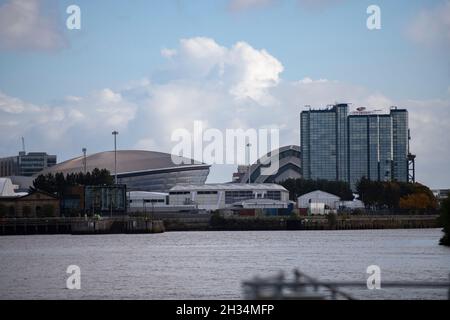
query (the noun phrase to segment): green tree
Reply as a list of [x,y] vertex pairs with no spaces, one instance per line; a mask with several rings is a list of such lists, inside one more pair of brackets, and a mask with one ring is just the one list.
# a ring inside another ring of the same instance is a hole
[[95,168],[92,172],[88,172],[85,174],[81,172],[67,174],[65,177],[63,173],[57,173],[54,175],[50,173],[45,175],[39,175],[33,182],[33,186],[30,191],[41,190],[62,197],[64,194],[67,188],[78,185],[112,185],[115,181],[108,170]]
[[440,243],[441,245],[450,246],[450,192],[447,197],[442,203],[440,211],[440,222],[442,223],[443,227],[444,236],[441,238]]

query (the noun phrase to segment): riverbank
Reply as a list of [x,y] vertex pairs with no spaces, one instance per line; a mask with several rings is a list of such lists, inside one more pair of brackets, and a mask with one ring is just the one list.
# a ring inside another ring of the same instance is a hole
[[378,215],[356,216],[334,216],[334,220],[323,216],[310,216],[300,217],[278,216],[247,217],[235,216],[224,217],[219,215],[201,214],[196,215],[188,214],[160,215],[156,214],[156,217],[164,222],[166,231],[241,231],[264,230],[268,231],[273,230],[349,230],[372,229],[403,229],[426,228],[441,228],[437,215]]
[[0,220],[0,235],[25,235],[48,234],[72,234],[76,235],[105,234],[126,234],[149,233],[161,233],[165,231],[164,225],[163,221],[159,220],[141,218],[121,217],[116,217],[112,218],[39,218],[17,219],[4,219]]
[[259,230],[263,231],[280,230],[350,230],[373,229],[404,229],[427,228],[441,228],[437,215],[393,215],[387,216],[383,215],[377,216],[335,216],[331,217],[317,216],[298,217],[278,216],[248,217],[234,216],[225,217],[212,214],[181,214],[153,213],[152,218],[140,217],[116,217],[110,218],[104,217],[99,219],[87,218],[62,218],[4,219],[0,220],[0,235],[64,234],[119,234],[142,233],[161,233],[167,231],[248,231]]

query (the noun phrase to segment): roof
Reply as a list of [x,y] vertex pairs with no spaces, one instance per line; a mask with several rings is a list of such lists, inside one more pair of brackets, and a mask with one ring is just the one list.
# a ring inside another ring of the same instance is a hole
[[297,198],[308,198],[312,197],[319,198],[334,198],[338,200],[340,200],[341,199],[337,196],[333,194],[319,190],[316,190],[302,195]]
[[[181,168],[179,169],[198,168],[208,168],[211,166],[191,159],[160,152],[137,150],[117,150],[117,174],[124,174],[138,172],[146,172],[164,169]],[[115,151],[107,151],[86,156],[86,165],[87,171],[91,171],[96,168],[109,170],[112,174],[114,171],[114,165]],[[49,167],[38,173],[41,174],[61,172],[65,174],[81,172],[84,170],[83,155]],[[179,163],[184,162],[181,164],[176,164],[173,160]]]
[[[251,181],[260,183],[277,181],[275,178],[283,174],[283,172],[291,167],[296,168],[296,170],[300,172],[301,164],[301,158],[300,156],[301,150],[300,146],[294,145],[287,145],[271,151],[266,154],[256,161],[258,162],[251,165]],[[249,174],[248,170],[240,176],[239,182],[243,183],[249,181]],[[302,175],[298,173],[291,176],[291,178],[298,178]],[[278,168],[270,168],[270,167],[278,161]],[[285,156],[290,153],[293,155]],[[269,180],[271,176],[274,179]]]
[[260,184],[254,183],[250,184],[236,183],[225,183],[221,184],[215,184],[193,185],[181,184],[177,185],[170,189],[171,193],[173,191],[251,191],[255,190],[260,191],[287,191],[283,186],[276,184]]
[[150,196],[148,197],[155,196],[167,196],[168,194],[169,193],[156,192],[138,191],[130,191],[126,193],[130,196],[128,197],[139,197]]
[[15,190],[10,178],[0,178],[0,196],[3,197],[12,197],[17,196],[14,191]]
[[57,196],[47,192],[40,190],[36,190],[29,193],[17,193],[13,195],[8,196],[0,197],[1,200],[19,200],[24,199],[28,197],[32,196],[36,194],[40,194],[45,195],[54,199],[57,200],[58,198]]

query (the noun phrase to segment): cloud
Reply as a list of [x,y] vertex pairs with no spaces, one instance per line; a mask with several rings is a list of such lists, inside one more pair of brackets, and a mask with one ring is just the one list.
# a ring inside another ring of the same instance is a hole
[[85,97],[68,97],[56,105],[38,105],[26,102],[18,98],[12,97],[0,91],[0,146],[0,153],[5,154],[6,150],[10,149],[14,150],[18,139],[23,136],[32,141],[34,145],[42,145],[44,149],[57,149],[65,153],[74,147],[76,141],[96,141],[101,134],[116,129],[126,129],[135,116],[137,108],[133,103],[123,100],[120,94],[113,92],[110,88],[91,93]]
[[447,0],[431,8],[424,9],[413,19],[411,24],[408,26],[407,33],[410,39],[417,43],[417,44],[432,47],[450,47],[450,1]]
[[[167,59],[163,80],[143,79],[125,84],[123,88],[105,88],[81,97],[69,96],[51,105],[37,105],[0,92],[0,155],[15,154],[20,146],[20,137],[25,136],[29,145],[37,145],[42,150],[56,152],[61,160],[77,155],[83,146],[87,146],[90,153],[112,148],[111,130],[119,130],[119,148],[132,148],[170,152],[175,144],[170,138],[175,129],[184,128],[192,131],[195,119],[203,121],[204,128],[217,128],[223,132],[227,129],[268,128],[279,128],[281,145],[299,144],[299,115],[305,104],[319,109],[335,102],[353,103],[352,108],[363,106],[373,110],[381,109],[389,113],[389,107],[395,105],[409,109],[412,140],[412,152],[417,154],[417,174],[418,180],[436,187],[445,187],[450,179],[450,172],[446,169],[450,160],[450,121],[450,98],[429,100],[399,100],[357,84],[328,79],[314,79],[304,76],[295,81],[289,81],[282,78],[283,64],[264,49],[255,48],[244,42],[238,42],[228,47],[218,44],[214,39],[197,37],[181,40],[177,48],[169,49],[171,53]],[[212,182],[230,179],[234,166],[226,170],[222,167],[211,171]]]
[[0,49],[15,50],[15,49],[24,50],[51,50],[60,49],[66,46],[66,40],[62,31],[62,27],[58,26],[58,20],[55,13],[47,12],[43,9],[51,6],[44,7],[44,3],[50,1],[28,0],[10,0],[3,3],[0,7]]
[[[283,69],[282,64],[265,50],[257,50],[245,42],[238,42],[230,48],[226,48],[216,43],[213,39],[201,37],[195,37],[197,38],[181,39],[179,50],[171,49],[170,57],[175,61],[171,72],[181,78],[194,80],[207,78],[216,81],[216,85],[221,85],[225,86],[229,93],[238,100],[242,100],[251,99],[263,104],[271,99],[268,93],[268,89],[277,85],[279,81],[279,76]],[[168,55],[163,53],[164,57]]]

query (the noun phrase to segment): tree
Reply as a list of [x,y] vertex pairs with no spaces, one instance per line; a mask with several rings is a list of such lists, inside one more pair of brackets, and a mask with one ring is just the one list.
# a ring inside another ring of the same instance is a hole
[[440,242],[441,245],[450,246],[450,192],[447,197],[442,203],[440,211],[440,221],[443,225],[443,229],[444,235],[441,239]]
[[402,209],[413,209],[421,210],[430,209],[434,208],[434,202],[429,198],[427,194],[423,193],[414,193],[401,198],[400,197],[399,206]]
[[81,172],[67,174],[65,177],[63,173],[57,173],[54,175],[50,173],[45,175],[39,175],[33,182],[33,186],[30,191],[41,190],[62,197],[66,191],[67,188],[79,185],[112,185],[114,182],[113,178],[108,170],[95,168],[92,173],[88,172],[85,174]]
[[429,188],[419,183],[412,183],[392,181],[388,182],[372,181],[364,177],[357,183],[356,187],[360,199],[364,202],[365,206],[377,209],[389,209],[394,210],[401,209],[406,210],[421,211],[428,210],[432,211],[437,209],[437,201],[433,194]]

